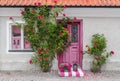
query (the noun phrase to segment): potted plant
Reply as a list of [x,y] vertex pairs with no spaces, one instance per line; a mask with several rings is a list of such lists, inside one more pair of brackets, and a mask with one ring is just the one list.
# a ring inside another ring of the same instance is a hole
[[72,65],[68,63],[61,63],[58,68],[59,68],[60,72],[70,72],[71,70]]
[[83,54],[88,54],[93,57],[93,59],[91,71],[95,73],[100,72],[101,72],[101,68],[103,64],[104,65],[106,62],[109,56],[110,56],[115,53],[113,52],[115,51],[107,52],[106,49],[107,45],[106,44],[107,41],[105,37],[104,38],[104,34],[95,34],[92,36],[91,45],[90,46],[86,45],[87,50],[83,52],[85,53]]

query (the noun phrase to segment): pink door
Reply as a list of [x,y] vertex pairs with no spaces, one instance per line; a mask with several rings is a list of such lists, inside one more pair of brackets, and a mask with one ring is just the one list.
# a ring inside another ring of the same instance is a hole
[[80,26],[82,26],[80,22],[79,23],[78,22],[74,23],[68,24],[68,29],[70,30],[70,34],[69,32],[71,39],[71,44],[64,53],[65,54],[62,54],[58,55],[58,64],[64,63],[68,63],[72,64],[72,65],[77,63],[78,64],[82,67],[82,55],[80,51],[82,50],[82,27]]

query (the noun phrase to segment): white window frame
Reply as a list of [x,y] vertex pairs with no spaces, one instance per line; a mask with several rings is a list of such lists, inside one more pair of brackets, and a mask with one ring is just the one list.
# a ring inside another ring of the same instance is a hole
[[[7,44],[6,48],[7,46],[7,53],[10,53],[15,54],[13,53],[17,54],[15,53],[20,54],[33,54],[33,51],[28,49],[24,49],[23,43],[24,41],[24,32],[22,28],[21,33],[21,49],[19,50],[12,50],[10,49],[11,45],[11,27],[12,29],[11,25],[17,25],[12,22],[14,21],[7,21],[7,32],[6,30],[7,34],[6,38],[7,37],[6,39],[8,40],[5,42],[7,42],[6,46]],[[23,21],[16,21],[16,22],[21,24],[25,24],[25,22]],[[10,52],[10,50],[11,50],[11,51]]]

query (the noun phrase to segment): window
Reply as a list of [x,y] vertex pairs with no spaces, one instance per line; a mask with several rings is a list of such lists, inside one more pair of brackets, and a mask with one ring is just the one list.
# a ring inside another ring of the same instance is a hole
[[74,43],[78,42],[78,25],[76,24],[77,25],[72,25],[71,29],[72,39],[73,44]]
[[[9,52],[31,52],[32,51],[31,48],[30,44],[26,39],[26,37],[24,33],[24,28],[19,27],[19,26],[12,23],[10,23],[9,26],[9,34],[8,32],[9,36],[9,50],[8,48]],[[24,25],[25,24],[21,25],[24,26]]]

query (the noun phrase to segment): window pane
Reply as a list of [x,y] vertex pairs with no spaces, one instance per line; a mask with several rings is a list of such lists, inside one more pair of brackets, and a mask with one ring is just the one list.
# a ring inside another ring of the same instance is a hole
[[26,35],[24,31],[24,49],[29,49],[27,50],[31,49],[30,43],[29,42],[26,38]]
[[21,49],[21,28],[15,25],[12,25],[11,32],[11,46],[13,47],[11,47],[13,50],[16,49],[14,50],[19,49],[17,50]]
[[25,39],[24,40],[24,49],[31,49],[30,43]]
[[72,37],[72,41],[73,43],[78,42],[78,29],[77,25],[73,25],[71,28],[71,32],[72,36],[71,34]]

